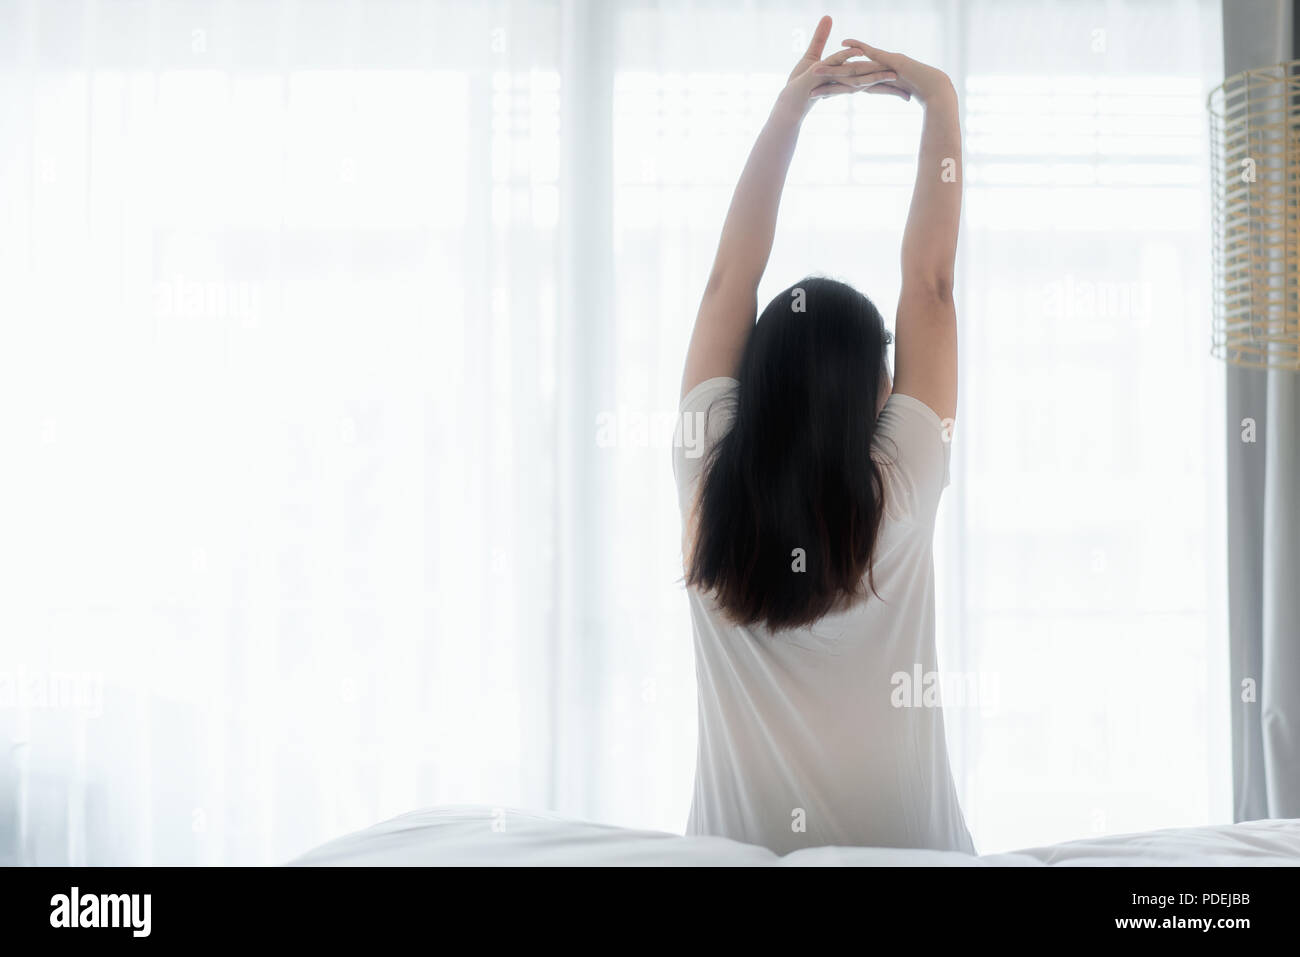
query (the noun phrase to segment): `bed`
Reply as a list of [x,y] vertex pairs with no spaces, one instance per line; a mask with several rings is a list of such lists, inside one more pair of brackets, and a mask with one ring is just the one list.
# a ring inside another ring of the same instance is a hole
[[327,843],[290,862],[298,866],[850,866],[1019,867],[1066,866],[1300,866],[1300,819],[1255,821],[1236,824],[1171,829],[1096,838],[977,857],[959,852],[886,848],[834,847],[811,848],[780,856],[764,848],[720,838],[687,836],[591,823],[539,812],[478,806],[447,806],[415,811]]

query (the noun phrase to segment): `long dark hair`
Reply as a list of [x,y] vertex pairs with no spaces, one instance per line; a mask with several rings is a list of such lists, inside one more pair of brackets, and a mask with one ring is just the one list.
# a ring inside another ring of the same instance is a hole
[[764,310],[750,336],[741,361],[734,422],[712,450],[700,485],[685,583],[711,594],[729,618],[741,624],[762,623],[773,631],[811,624],[844,602],[866,596],[863,584],[874,593],[872,557],[883,514],[882,479],[871,453],[880,389],[888,373],[886,358],[887,333],[880,313],[867,297],[843,282],[810,276],[775,297]]

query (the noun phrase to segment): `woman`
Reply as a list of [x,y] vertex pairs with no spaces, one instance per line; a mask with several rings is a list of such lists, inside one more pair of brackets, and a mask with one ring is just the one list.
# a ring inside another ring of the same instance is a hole
[[[871,845],[975,851],[952,784],[939,703],[910,682],[936,673],[932,537],[937,504],[947,481],[949,425],[956,409],[956,326],[952,287],[961,198],[957,94],[942,71],[850,39],[841,51],[821,59],[832,23],[824,16],[758,138],[732,199],[686,357],[674,466],[684,523],[684,554],[699,686],[699,749],[689,833],[723,836],[785,852],[812,845]],[[918,172],[904,234],[894,380],[885,361],[889,335],[874,304],[847,284],[808,278],[775,297],[755,323],[757,287],[769,257],[782,188],[803,119],[817,98],[857,91],[918,101],[925,109]]]

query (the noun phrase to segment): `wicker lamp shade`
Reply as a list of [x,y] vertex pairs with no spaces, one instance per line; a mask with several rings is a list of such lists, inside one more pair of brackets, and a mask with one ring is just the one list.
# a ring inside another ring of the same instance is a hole
[[1300,59],[1241,73],[1228,78],[1208,96],[1212,165],[1212,219],[1214,234],[1214,274],[1212,352],[1232,365],[1300,371]]

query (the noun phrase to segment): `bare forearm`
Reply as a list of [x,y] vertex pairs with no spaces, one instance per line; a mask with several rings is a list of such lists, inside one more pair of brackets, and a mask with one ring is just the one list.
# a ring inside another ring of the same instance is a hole
[[772,247],[782,192],[797,142],[803,114],[801,110],[779,101],[756,140],[734,192],[724,223],[710,278],[711,283],[725,282],[757,286],[766,267]]
[[916,182],[902,242],[902,266],[904,285],[913,284],[945,294],[950,293],[953,280],[962,198],[962,148],[957,97],[950,84],[945,83],[943,89],[926,100]]

